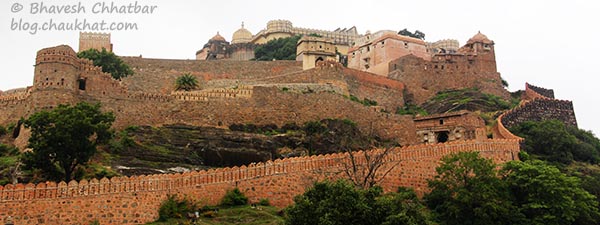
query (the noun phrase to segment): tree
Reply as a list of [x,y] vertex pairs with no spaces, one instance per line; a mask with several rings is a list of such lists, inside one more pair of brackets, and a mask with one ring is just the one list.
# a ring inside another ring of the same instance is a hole
[[93,64],[102,68],[102,71],[106,73],[110,73],[113,78],[119,80],[122,78],[133,74],[133,70],[124,62],[119,57],[103,48],[102,51],[95,49],[90,49],[80,52],[76,55],[80,58],[85,58],[93,61]]
[[367,151],[357,152],[353,151],[349,148],[345,148],[345,151],[348,156],[348,162],[343,162],[344,172],[347,177],[355,186],[363,189],[367,189],[375,186],[389,174],[400,162],[390,162],[386,161],[386,157],[392,152],[393,148],[391,147],[387,147],[379,150]]
[[295,225],[307,225],[320,224],[343,225],[352,224],[357,225],[402,224],[429,224],[429,218],[425,208],[418,199],[412,190],[402,189],[397,193],[390,193],[383,196],[381,187],[373,187],[365,190],[359,189],[352,184],[344,180],[339,180],[335,182],[326,181],[315,183],[313,187],[309,188],[305,193],[294,198],[295,204],[286,208],[286,224]]
[[540,122],[528,121],[512,127],[510,129],[514,134],[524,138],[524,150],[534,157],[551,162],[558,162],[564,164],[569,164],[574,160],[595,163],[600,162],[600,142],[591,132],[583,131],[573,127],[568,127],[558,120],[549,120]]
[[296,35],[296,36],[284,38],[280,38],[273,40],[268,41],[267,43],[259,46],[255,49],[255,59],[261,61],[284,60],[296,60],[296,47],[298,42],[301,37],[300,35]]
[[176,79],[175,83],[176,87],[176,90],[179,90],[190,91],[195,89],[198,88],[198,82],[197,78],[189,73],[186,73]]
[[526,162],[512,161],[506,164],[503,169],[503,179],[507,184],[514,198],[514,203],[518,207],[520,212],[527,218],[526,224],[543,225],[576,224],[598,224],[600,216],[598,209],[598,204],[596,197],[586,191],[581,187],[579,178],[565,175],[557,168],[539,160],[531,160]]
[[26,168],[37,169],[41,169],[50,179],[61,180],[61,176],[67,182],[73,178],[73,173],[79,165],[85,165],[88,161],[96,152],[96,145],[100,143],[104,143],[111,138],[112,132],[109,130],[115,118],[111,112],[105,113],[101,113],[99,104],[92,105],[84,102],[81,102],[74,106],[64,105],[60,105],[52,111],[41,111],[34,114],[25,120],[25,127],[32,129],[28,147],[34,150],[25,154],[25,162]]
[[406,28],[398,32],[399,35],[411,37],[423,40],[425,39],[425,33],[421,32],[422,31],[417,30],[413,33],[409,31]]
[[499,177],[494,164],[491,160],[480,157],[477,152],[463,152],[444,157],[440,166],[436,168],[437,174],[433,179],[428,181],[431,192],[425,195],[424,199],[426,203],[433,212],[440,224],[456,225],[463,224],[514,224],[522,217],[511,203],[509,193],[506,187]]

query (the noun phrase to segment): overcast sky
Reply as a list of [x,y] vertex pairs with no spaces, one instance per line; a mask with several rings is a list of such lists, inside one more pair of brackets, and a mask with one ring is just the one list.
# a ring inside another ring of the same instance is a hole
[[[144,0],[137,1],[138,6],[156,6],[151,14],[113,14],[98,12],[102,4],[128,5],[137,2],[128,0],[87,0],[74,1],[43,0],[39,1],[21,0],[1,0],[0,5],[0,72],[0,91],[32,85],[36,51],[42,48],[64,44],[71,45],[77,52],[79,31],[37,31],[25,30],[25,23],[43,23],[51,20],[55,23],[87,20],[89,22],[121,22],[137,24],[137,30],[121,31],[111,31],[115,54],[119,55],[174,59],[194,59],[196,51],[218,32],[229,41],[242,22],[254,34],[264,28],[269,20],[280,19],[290,20],[294,26],[327,30],[356,26],[361,35],[367,31],[375,32],[382,29],[397,30],[407,28],[411,31],[418,29],[426,34],[426,41],[436,41],[442,39],[457,39],[461,45],[480,30],[496,43],[496,54],[498,69],[504,79],[509,82],[511,91],[524,89],[525,82],[555,90],[556,98],[572,100],[580,128],[600,133],[600,120],[596,119],[600,112],[597,97],[600,64],[597,55],[600,49],[600,31],[598,27],[600,4],[594,1],[574,0],[565,1],[539,0],[469,1],[464,0],[416,1],[315,1],[311,0],[299,1],[246,1],[222,0],[218,1]],[[41,4],[52,10],[51,6],[80,5],[85,9],[74,14],[38,12]],[[22,9],[15,4],[23,5]]]

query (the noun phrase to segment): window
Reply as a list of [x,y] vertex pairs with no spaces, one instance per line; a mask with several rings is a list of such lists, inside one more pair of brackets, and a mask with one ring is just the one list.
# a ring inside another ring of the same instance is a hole
[[444,124],[444,120],[442,118],[440,121],[439,119],[439,124],[442,125]]

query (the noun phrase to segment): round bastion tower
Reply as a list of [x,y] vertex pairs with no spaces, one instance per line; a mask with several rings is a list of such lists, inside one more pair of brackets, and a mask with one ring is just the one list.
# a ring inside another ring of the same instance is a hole
[[79,91],[81,89],[85,90],[85,80],[79,80],[80,71],[80,62],[74,50],[70,47],[66,45],[63,45],[54,47],[42,49],[37,52],[32,93],[32,102],[35,109],[46,109],[51,108],[60,104],[72,104],[77,102]]

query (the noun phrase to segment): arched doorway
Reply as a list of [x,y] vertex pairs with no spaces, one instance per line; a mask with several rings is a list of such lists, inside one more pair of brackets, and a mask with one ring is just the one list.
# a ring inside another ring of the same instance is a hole
[[325,60],[321,57],[319,57],[315,60],[315,64],[316,66],[318,62],[323,61]]
[[437,143],[444,143],[448,141],[449,136],[449,132],[447,131],[443,131],[441,132],[436,132],[436,137]]

